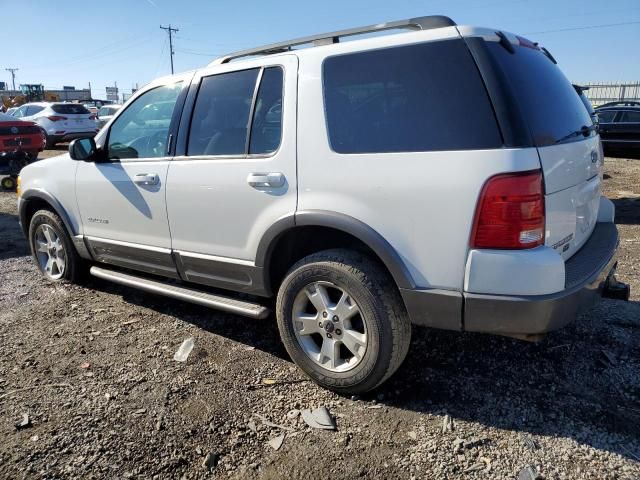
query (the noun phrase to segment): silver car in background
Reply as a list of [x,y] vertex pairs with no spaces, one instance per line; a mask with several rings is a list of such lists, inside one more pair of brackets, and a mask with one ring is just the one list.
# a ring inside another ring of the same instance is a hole
[[108,104],[110,105],[105,105],[100,108],[97,113],[97,122],[98,128],[102,128],[106,123],[108,123],[115,114],[123,105],[117,104]]

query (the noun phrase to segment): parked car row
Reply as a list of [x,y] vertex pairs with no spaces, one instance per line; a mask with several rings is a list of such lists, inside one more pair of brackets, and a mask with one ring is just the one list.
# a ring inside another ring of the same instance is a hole
[[630,101],[620,101],[603,104],[595,109],[599,122],[599,130],[601,139],[605,153],[614,155],[625,154],[635,155],[640,154],[640,102]]
[[0,176],[4,176],[0,182],[3,189],[13,190],[16,185],[17,176],[23,167],[37,158],[38,153],[44,149],[45,141],[45,136],[41,127],[34,122],[24,121],[0,112]]
[[[105,125],[120,105],[109,105],[106,111],[104,106],[94,114],[85,106],[75,103],[61,103],[35,102],[25,104],[7,113],[16,119],[34,122],[43,130],[46,141],[46,148],[51,148],[58,143],[69,141],[78,138],[91,138]],[[99,113],[104,110],[102,118]]]

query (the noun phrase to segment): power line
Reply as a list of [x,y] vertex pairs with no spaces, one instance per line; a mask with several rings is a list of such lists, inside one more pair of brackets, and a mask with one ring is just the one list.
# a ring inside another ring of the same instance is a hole
[[584,30],[600,28],[627,25],[640,24],[640,21],[631,21],[627,22],[624,22],[607,24],[603,24],[587,26],[569,28],[543,31],[529,32],[524,33],[524,35],[540,34],[560,32],[569,31]]
[[5,70],[10,72],[12,77],[12,82],[13,90],[16,90],[15,83],[15,72],[19,70],[18,68],[5,68]]
[[170,23],[168,27],[164,27],[160,24],[160,28],[167,31],[169,36],[169,46],[171,65],[171,73],[174,74],[174,69],[173,58],[175,51],[174,53],[172,42],[172,32],[176,32],[176,34],[179,30],[180,29],[172,28],[171,25]]

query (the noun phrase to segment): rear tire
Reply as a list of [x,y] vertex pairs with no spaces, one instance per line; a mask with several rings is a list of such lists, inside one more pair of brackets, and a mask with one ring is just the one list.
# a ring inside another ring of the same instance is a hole
[[16,179],[12,176],[8,176],[3,178],[0,182],[3,189],[7,190],[12,191],[16,189],[17,183]]
[[59,216],[50,210],[38,210],[31,218],[29,229],[29,243],[34,261],[45,278],[53,283],[65,280],[76,283],[80,283],[86,272],[86,264],[78,254],[73,244],[72,240]]
[[377,262],[355,251],[343,249],[332,249],[309,255],[298,262],[289,270],[278,292],[276,310],[278,325],[282,341],[294,362],[319,385],[343,394],[359,394],[372,390],[388,379],[400,366],[408,351],[411,334],[411,325],[400,295],[392,279]]

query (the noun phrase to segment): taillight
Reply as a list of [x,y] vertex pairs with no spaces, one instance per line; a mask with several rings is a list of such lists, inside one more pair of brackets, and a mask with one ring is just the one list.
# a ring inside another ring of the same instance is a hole
[[67,117],[54,115],[52,116],[48,116],[47,118],[51,121],[55,122],[63,120],[67,120]]
[[484,186],[477,205],[472,234],[470,243],[472,248],[517,249],[532,248],[544,244],[545,219],[543,181],[542,173],[538,171],[520,173],[496,175],[488,180]]

